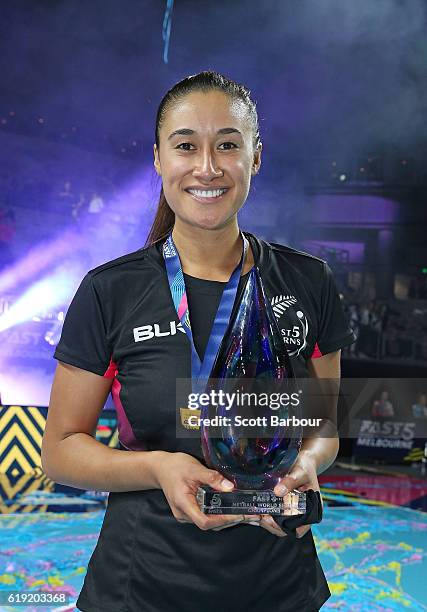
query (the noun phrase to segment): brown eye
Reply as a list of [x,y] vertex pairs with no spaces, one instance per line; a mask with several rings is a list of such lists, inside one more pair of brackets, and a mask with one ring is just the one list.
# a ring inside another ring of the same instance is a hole
[[187,142],[183,142],[185,143],[181,143],[175,147],[176,149],[185,150],[191,150],[187,148],[184,149],[181,149],[182,146],[192,146],[191,143]]
[[[228,145],[232,145],[233,148],[238,148],[236,144],[232,142],[228,141],[230,142],[225,142],[218,146]],[[230,150],[228,147],[226,150]]]

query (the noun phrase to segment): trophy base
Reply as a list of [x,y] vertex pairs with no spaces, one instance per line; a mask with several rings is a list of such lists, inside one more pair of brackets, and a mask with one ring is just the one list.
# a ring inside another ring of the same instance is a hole
[[200,486],[195,497],[201,511],[205,514],[224,514],[228,515],[247,514],[265,514],[285,516],[294,516],[306,513],[306,497],[305,493],[295,490],[288,492],[285,496],[281,497],[276,496],[272,490],[239,490],[228,492],[219,492],[208,486]]

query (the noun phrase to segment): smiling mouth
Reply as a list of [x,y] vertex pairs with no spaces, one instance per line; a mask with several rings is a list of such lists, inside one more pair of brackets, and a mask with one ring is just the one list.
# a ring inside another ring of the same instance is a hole
[[198,200],[213,201],[217,200],[223,196],[227,192],[229,188],[220,188],[211,190],[207,190],[193,189],[190,188],[185,190],[188,193],[193,197]]

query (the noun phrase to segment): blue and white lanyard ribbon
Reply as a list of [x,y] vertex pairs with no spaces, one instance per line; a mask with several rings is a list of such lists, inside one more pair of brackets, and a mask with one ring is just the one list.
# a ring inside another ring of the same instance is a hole
[[172,298],[179,319],[190,342],[191,348],[191,360],[192,386],[193,392],[202,392],[207,382],[224,335],[228,327],[236,295],[240,277],[248,247],[248,240],[241,231],[240,233],[243,243],[243,252],[239,263],[233,272],[225,288],[214,320],[203,360],[201,360],[195,348],[191,329],[189,309],[183,273],[180,258],[171,234],[167,238],[163,246],[163,254]]

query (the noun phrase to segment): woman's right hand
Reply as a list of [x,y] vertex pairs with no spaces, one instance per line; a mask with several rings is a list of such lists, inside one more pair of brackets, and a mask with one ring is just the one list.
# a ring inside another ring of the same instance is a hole
[[195,458],[185,453],[179,452],[175,453],[165,453],[163,461],[156,468],[157,480],[169,504],[173,515],[179,523],[193,523],[202,530],[218,530],[242,523],[247,519],[258,523],[261,519],[257,516],[233,515],[206,515],[200,509],[196,500],[196,494],[199,486],[205,484],[220,492],[231,491],[234,487],[233,483],[227,480],[217,471],[207,468]]

